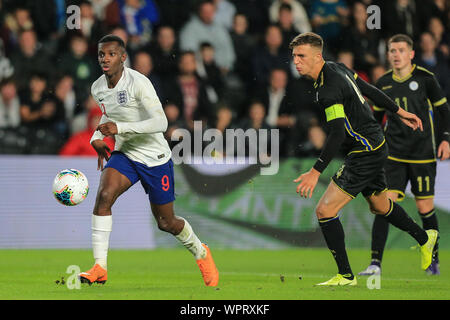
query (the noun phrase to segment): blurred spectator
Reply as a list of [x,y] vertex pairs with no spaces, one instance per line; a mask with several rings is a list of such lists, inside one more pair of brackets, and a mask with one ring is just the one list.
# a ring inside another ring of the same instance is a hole
[[266,120],[269,125],[273,127],[284,127],[293,126],[295,123],[295,118],[287,116],[289,107],[288,103],[287,94],[288,79],[286,71],[283,69],[273,69],[270,73],[270,78],[269,85],[260,88],[255,95],[258,99],[258,100],[262,102],[266,109]]
[[266,109],[264,104],[258,100],[255,100],[250,103],[247,116],[242,119],[239,125],[240,128],[246,130],[250,128],[257,129],[271,129],[271,126],[267,123],[266,118]]
[[34,74],[29,81],[29,88],[26,90],[20,93],[21,106],[20,108],[21,120],[24,125],[29,128],[35,130],[43,129],[59,135],[65,134],[65,115],[64,108],[58,106],[53,98],[48,94],[47,83],[47,79],[41,74]]
[[200,45],[200,51],[199,58],[197,62],[197,73],[205,84],[209,100],[213,103],[217,103],[221,99],[223,98],[224,88],[225,90],[225,84],[222,73],[215,63],[215,51],[210,43],[205,42]]
[[448,0],[430,0],[428,1],[432,3],[427,3],[427,5],[431,5],[431,15],[439,18],[444,26],[448,26],[449,20],[450,8],[450,4]]
[[54,42],[54,46],[56,47],[56,43],[60,41],[63,38],[66,31],[67,21],[67,12],[68,2],[66,5],[66,2],[62,0],[53,0],[53,4],[55,7],[55,18],[54,22],[55,28],[55,32],[52,33],[50,37],[51,41]]
[[14,73],[14,68],[12,65],[10,60],[5,56],[4,51],[3,42],[1,38],[0,40],[0,82],[4,79],[10,78]]
[[[55,118],[53,121],[53,125],[49,127],[52,131],[60,137],[61,141],[65,141],[69,136],[70,129],[69,126],[71,118],[69,118],[70,115],[66,117],[65,101],[62,99],[66,98],[63,96],[65,89],[61,88],[65,85],[59,82],[56,89],[51,88],[47,99],[44,103],[44,108],[48,100],[48,102],[54,105],[55,110]],[[59,96],[55,94],[57,88]]]
[[94,52],[92,48],[97,48],[97,43],[104,34],[105,30],[101,21],[97,19],[93,8],[91,2],[86,0],[82,0],[79,5],[80,9],[80,23],[81,29],[75,31],[77,32],[81,31],[81,33],[87,41],[89,45],[90,52]]
[[54,69],[50,62],[50,56],[48,55],[37,41],[35,32],[32,30],[27,30],[20,33],[19,40],[19,48],[12,54],[11,59],[15,71],[14,73],[17,80],[17,84],[19,91],[28,87],[29,81],[33,73],[41,73],[48,74],[50,70]]
[[254,38],[248,34],[248,22],[247,17],[243,14],[237,13],[234,18],[232,30],[230,33],[234,48],[235,48],[236,60],[233,69],[245,86],[249,87],[251,83],[252,79],[252,69],[251,64],[252,54],[254,50],[255,44]]
[[118,1],[114,0],[112,0],[106,5],[104,14],[105,14],[104,18],[103,23],[106,29],[108,30],[112,28],[121,24],[120,10],[119,6]]
[[190,14],[193,10],[192,1],[180,0],[155,0],[160,11],[161,19],[163,23],[172,27],[177,33],[186,22],[189,18]]
[[174,29],[170,26],[165,25],[159,27],[157,32],[156,41],[157,42],[153,42],[149,49],[148,49],[153,59],[154,65],[154,72],[157,74],[164,80],[169,77],[174,77],[177,73],[178,69],[177,62],[179,52],[176,41],[176,35]]
[[293,22],[292,7],[288,4],[283,3],[280,7],[279,12],[279,17],[277,25],[279,26],[282,32],[283,42],[281,47],[285,50],[289,50],[289,45],[293,38],[294,38],[300,33],[295,28]]
[[225,130],[228,129],[232,128],[233,117],[233,113],[231,109],[225,104],[223,104],[218,107],[217,111],[216,116],[215,128],[219,130],[222,134],[225,134]]
[[370,81],[368,75],[365,71],[360,70],[356,70],[354,64],[354,56],[353,52],[349,51],[340,51],[337,56],[337,57],[336,61],[342,63],[348,68],[357,72],[358,76],[360,76],[363,80],[368,81]]
[[414,40],[418,38],[421,30],[420,21],[415,0],[395,0],[386,2],[386,5],[382,15],[382,23],[385,27],[381,29],[385,38],[388,38],[395,34],[401,33],[406,34]]
[[[88,54],[88,42],[86,38],[79,34],[74,34],[70,40],[70,50],[62,56],[59,65],[59,69],[62,73],[70,75],[73,80],[77,103],[79,104],[86,99],[90,92],[90,88],[92,84],[100,75],[100,71],[96,63]],[[80,110],[76,110],[77,113]]]
[[[103,22],[104,21],[106,17],[108,12],[107,9],[111,2],[116,2],[113,0],[91,0],[92,8],[97,19]],[[117,22],[111,25],[110,26],[118,24],[118,20]]]
[[[265,135],[263,132],[258,132],[256,144],[253,140],[251,144],[246,138],[246,143],[245,148],[247,157],[258,154],[259,158],[267,156],[271,149],[271,135],[270,130],[272,129],[265,120],[266,112],[264,105],[258,100],[253,100],[250,104],[248,110],[248,114],[243,118],[239,124],[239,128],[241,128],[245,131],[249,129],[261,130],[267,130]],[[262,138],[266,141],[261,141]]]
[[314,29],[323,39],[328,51],[335,53],[339,45],[339,39],[342,29],[347,23],[347,18],[350,13],[345,0],[313,0],[311,8],[311,23]]
[[270,75],[271,69],[280,68],[286,70],[286,73],[289,74],[289,66],[291,58],[290,57],[289,51],[283,49],[282,46],[283,39],[280,27],[276,25],[270,25],[266,30],[264,41],[264,44],[261,46],[254,52],[252,60],[253,73],[257,86],[262,86],[267,85]]
[[188,129],[193,129],[193,120],[202,120],[211,123],[215,115],[212,104],[210,102],[207,95],[205,85],[196,73],[196,62],[195,53],[191,51],[180,53],[179,62],[179,74],[165,86],[164,92],[166,93],[166,101],[163,101],[163,105],[169,104],[173,104],[179,108],[180,114],[180,118],[185,122]]
[[337,55],[336,62],[342,63],[343,64],[348,68],[353,70],[354,68],[354,56],[352,52],[347,50],[341,50],[343,51],[339,51]]
[[34,25],[29,11],[28,9],[22,6],[18,6],[10,13],[6,13],[3,24],[2,31],[2,36],[4,44],[5,54],[9,55],[19,43],[20,33],[26,30],[33,30]]
[[264,33],[265,30],[270,21],[268,15],[269,8],[273,0],[234,0],[234,3],[238,12],[246,16],[249,22],[249,28],[248,32],[252,35],[258,36]]
[[315,154],[319,155],[322,149],[326,139],[326,135],[325,133],[319,125],[313,125],[309,128],[308,133],[309,141],[310,141],[314,148]]
[[[226,147],[227,142],[225,138],[227,129],[233,129],[233,113],[229,106],[225,104],[220,104],[217,109],[215,125],[214,128],[218,130],[222,135],[223,138],[222,143],[221,150],[213,149],[210,156],[217,158],[222,158],[227,155],[225,153],[231,154],[231,150]],[[238,146],[236,146],[239,140],[235,139],[235,150],[237,150]],[[206,146],[209,143],[205,142]],[[235,155],[234,151],[232,155]],[[218,143],[216,140],[216,144]],[[244,147],[246,146],[241,146]]]
[[82,104],[82,111],[74,116],[70,124],[70,134],[73,135],[73,134],[81,131],[86,129],[87,128],[87,124],[86,120],[88,116],[92,109],[94,109],[99,108],[99,107],[96,102],[90,94]]
[[227,0],[213,0],[214,3],[216,7],[216,13],[214,18],[214,22],[224,27],[228,30],[231,30],[233,22],[234,15],[236,14],[236,8],[233,3]]
[[186,123],[181,119],[180,114],[180,110],[176,105],[172,103],[169,103],[164,106],[164,111],[168,121],[168,127],[165,133],[164,132],[165,137],[169,144],[171,148],[179,142],[177,141],[172,141],[171,136],[172,138],[172,134],[176,129],[180,128],[184,128],[186,127]]
[[287,5],[286,8],[291,8],[292,21],[294,28],[295,32],[300,33],[309,32],[312,30],[310,22],[306,11],[302,4],[296,0],[273,0],[273,1],[269,9],[269,13],[270,21],[273,23],[281,22],[280,19],[282,18],[280,9],[283,5]]
[[224,27],[215,23],[214,20],[216,9],[214,4],[209,1],[202,1],[198,7],[197,14],[191,17],[191,18],[183,27],[180,32],[180,49],[184,51],[187,50],[198,51],[201,43],[204,42],[210,42],[215,49],[216,53],[216,62],[223,73],[227,73],[233,66],[235,59],[235,54],[232,41],[227,29]]
[[309,138],[309,128],[314,125],[318,125],[322,128],[324,128],[326,124],[325,114],[318,109],[315,100],[315,92],[313,88],[313,80],[304,77],[302,77],[289,82],[289,90],[287,90],[288,110],[290,115],[295,117],[295,127],[291,130],[290,130],[287,143],[288,147],[286,151],[286,156],[303,156],[307,155],[309,151],[305,151],[305,144]]
[[65,24],[65,19],[61,19],[61,11],[65,11],[64,3],[61,7],[59,1],[51,0],[41,0],[39,1],[28,1],[27,6],[31,13],[31,17],[33,22],[33,28],[36,32],[38,38],[40,42],[45,43],[52,38],[56,38],[58,32],[61,26],[61,24]]
[[137,49],[146,43],[151,40],[153,27],[159,23],[159,13],[153,0],[147,0],[143,1],[137,0],[117,0],[119,4],[121,21],[130,37],[130,45],[133,49]]
[[131,58],[134,54],[135,50],[129,46],[129,38],[128,34],[124,28],[120,26],[115,26],[110,32],[110,34],[117,36],[123,40],[126,48],[126,51],[127,57],[123,65],[129,68],[131,67]]
[[387,71],[385,67],[381,64],[377,64],[373,66],[370,72],[370,79],[372,84],[375,84],[381,76],[383,76]]
[[288,77],[287,72],[283,69],[273,69],[270,73],[270,80],[269,85],[261,88],[255,96],[263,103],[266,109],[266,121],[269,126],[280,129],[280,155],[286,155],[290,132],[294,127],[296,123],[296,119],[294,115],[292,102],[290,104],[290,95],[288,85]]
[[14,128],[19,126],[21,121],[20,112],[20,101],[17,92],[16,85],[12,79],[5,79],[0,82],[0,128]]
[[[70,125],[75,115],[76,100],[76,96],[75,92],[73,88],[74,85],[72,77],[69,75],[63,75],[57,79],[54,92],[55,97],[61,102],[65,111],[66,122],[69,126],[70,131]],[[77,110],[78,112],[81,110]]]
[[147,77],[151,82],[160,100],[163,101],[165,100],[162,89],[162,84],[161,80],[158,75],[153,72],[153,63],[152,58],[147,52],[143,51],[138,51],[135,55],[133,59],[133,69],[141,73]]
[[362,2],[358,1],[353,4],[352,11],[352,24],[344,29],[342,44],[341,48],[352,52],[354,56],[354,64],[356,69],[368,72],[374,64],[378,63],[378,52],[379,40],[377,31],[367,29],[367,7]]
[[434,73],[443,90],[447,93],[445,94],[450,97],[450,75],[448,63],[445,58],[441,52],[437,50],[437,44],[435,39],[432,34],[428,32],[423,32],[420,37],[420,48],[416,54],[416,63]]
[[303,141],[303,142],[300,146],[299,151],[301,156],[308,157],[319,157],[326,139],[326,134],[322,128],[318,124],[313,121],[307,130],[307,140]]
[[436,17],[432,17],[429,22],[428,29],[428,30],[434,37],[438,46],[438,50],[447,58],[449,58],[450,54],[450,36],[449,32],[445,32],[445,28],[440,19]]
[[[90,140],[99,123],[102,113],[99,107],[97,107],[90,110],[87,120],[87,127],[86,129],[71,136],[68,140],[62,147],[59,152],[60,155],[67,156],[97,156],[97,153],[90,143]],[[104,140],[112,152],[114,149],[114,140],[110,137],[105,137]]]

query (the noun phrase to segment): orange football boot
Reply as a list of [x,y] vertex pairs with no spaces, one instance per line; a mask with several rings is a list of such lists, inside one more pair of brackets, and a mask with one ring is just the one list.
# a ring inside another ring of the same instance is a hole
[[103,268],[98,264],[95,264],[91,269],[86,272],[83,272],[79,274],[79,278],[82,284],[83,283],[87,283],[90,285],[95,282],[96,283],[104,284],[107,280],[107,270]]
[[202,243],[202,245],[206,250],[207,253],[205,258],[196,260],[197,264],[199,267],[202,274],[203,279],[206,286],[217,286],[219,281],[219,273],[214,262],[212,255],[208,246]]

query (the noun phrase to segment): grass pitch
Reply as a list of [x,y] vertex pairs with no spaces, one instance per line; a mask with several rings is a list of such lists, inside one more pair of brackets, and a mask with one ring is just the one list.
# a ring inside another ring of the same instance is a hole
[[[441,276],[429,276],[420,270],[420,252],[409,250],[386,250],[380,289],[368,290],[365,277],[358,277],[358,286],[334,288],[314,287],[314,284],[327,280],[336,274],[337,270],[331,254],[325,249],[299,249],[275,251],[255,250],[247,251],[225,250],[211,250],[219,270],[221,278],[217,288],[205,287],[195,261],[189,252],[183,249],[163,250],[139,250],[133,251],[111,250],[108,259],[108,282],[104,285],[81,285],[81,289],[67,289],[71,274],[65,273],[69,265],[78,265],[83,272],[92,266],[92,252],[88,250],[0,250],[0,299],[5,300],[25,299],[62,300],[86,299],[91,300],[115,299],[154,300],[262,300],[371,299],[375,300],[390,299],[410,299],[431,300],[450,299],[450,251],[440,251]],[[349,250],[349,257],[354,274],[364,269],[369,261],[369,250]]]

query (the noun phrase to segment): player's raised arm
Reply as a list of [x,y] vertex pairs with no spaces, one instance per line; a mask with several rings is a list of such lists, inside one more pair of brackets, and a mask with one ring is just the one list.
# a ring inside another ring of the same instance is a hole
[[356,78],[356,83],[362,94],[367,97],[371,100],[380,108],[391,111],[391,112],[396,113],[398,112],[399,106],[382,91],[376,87],[368,83],[359,77]]
[[373,113],[375,118],[379,124],[382,124],[385,113],[385,110],[381,108],[376,107],[378,106],[373,106]]
[[408,112],[401,108],[383,92],[374,86],[361,79],[360,77],[357,77],[356,82],[363,95],[368,97],[370,99],[379,107],[397,114],[400,118],[403,123],[415,130],[419,128],[423,132],[422,121],[415,114]]
[[[384,117],[386,113],[386,110],[377,106],[374,103],[373,108],[373,114],[375,118],[380,125],[382,125]],[[380,87],[376,84],[375,83],[375,87],[379,88]]]

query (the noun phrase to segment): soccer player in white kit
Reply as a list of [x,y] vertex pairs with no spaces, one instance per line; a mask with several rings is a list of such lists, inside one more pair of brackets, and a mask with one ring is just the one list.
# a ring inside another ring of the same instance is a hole
[[[171,151],[163,135],[167,128],[167,120],[160,101],[149,79],[138,72],[124,66],[126,56],[124,43],[118,36],[106,35],[98,43],[98,60],[104,74],[94,82],[91,88],[91,94],[102,110],[103,114],[98,127],[91,139],[91,144],[98,154],[98,169],[102,171],[92,218],[92,244],[95,263],[91,269],[78,275],[82,283],[105,283],[107,279],[107,256],[109,244],[109,237],[112,230],[112,215],[111,208],[118,197],[140,179],[145,191],[149,196],[152,211],[160,230],[173,234],[194,256],[202,274],[206,286],[218,286],[219,274],[209,248],[199,240],[189,223],[183,218],[175,216],[173,208],[174,194],[174,185],[173,164],[171,158]],[[113,153],[102,139],[106,136],[114,136],[116,143]],[[104,158],[107,162],[103,168]]]

